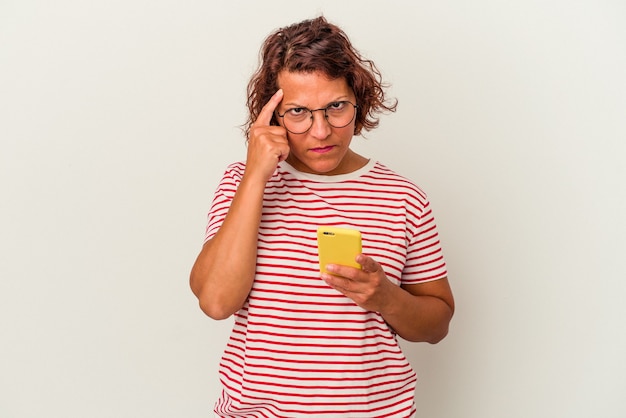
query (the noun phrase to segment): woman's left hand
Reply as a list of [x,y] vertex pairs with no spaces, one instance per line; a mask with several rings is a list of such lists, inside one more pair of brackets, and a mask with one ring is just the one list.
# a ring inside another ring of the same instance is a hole
[[360,269],[352,267],[334,264],[327,265],[326,270],[333,274],[322,274],[322,278],[327,284],[351,299],[358,305],[364,309],[371,311],[378,312],[384,311],[386,305],[392,301],[390,297],[396,286],[388,280],[384,271],[380,264],[372,258],[361,253],[355,260],[363,267]]

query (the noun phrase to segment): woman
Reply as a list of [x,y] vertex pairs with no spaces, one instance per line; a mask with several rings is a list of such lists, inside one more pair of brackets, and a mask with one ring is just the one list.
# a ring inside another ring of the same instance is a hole
[[[378,69],[370,60],[363,59],[340,28],[321,17],[281,28],[267,38],[262,48],[261,62],[248,87],[247,160],[229,165],[216,191],[208,219],[206,241],[192,269],[190,283],[203,311],[214,320],[235,316],[235,323],[219,367],[223,391],[214,409],[220,417],[336,417],[411,416],[415,415],[414,393],[416,376],[397,343],[397,335],[407,340],[436,343],[445,337],[455,308],[436,228],[427,197],[415,184],[376,161],[365,158],[349,148],[353,136],[378,126],[377,113],[395,110],[395,103],[388,105]],[[333,274],[320,274],[315,232],[320,224],[360,229],[363,239],[363,252],[356,259],[362,268],[337,265],[326,267]]]

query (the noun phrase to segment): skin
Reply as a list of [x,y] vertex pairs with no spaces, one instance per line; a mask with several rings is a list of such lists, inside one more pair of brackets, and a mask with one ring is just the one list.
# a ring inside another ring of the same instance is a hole
[[[283,71],[278,76],[279,89],[264,107],[251,128],[248,143],[246,169],[223,224],[215,236],[204,245],[193,266],[190,277],[191,289],[198,298],[202,310],[213,319],[227,319],[244,305],[253,283],[256,264],[257,236],[260,223],[264,190],[278,163],[285,160],[302,172],[324,175],[333,175],[350,173],[364,166],[368,160],[350,149],[354,128],[354,122],[343,128],[334,128],[327,123],[321,111],[315,112],[312,128],[304,134],[291,134],[282,126],[269,126],[275,110],[282,114],[285,110],[295,107],[322,108],[335,101],[344,100],[355,102],[354,94],[344,78],[331,80],[321,73],[295,73]],[[379,312],[390,326],[405,340],[437,343],[447,335],[449,323],[454,313],[454,301],[447,278],[421,284],[397,286],[388,280],[379,263],[367,254],[360,254],[356,260],[363,268],[334,265],[326,266],[332,274],[324,274],[320,277],[328,284],[367,310]]]

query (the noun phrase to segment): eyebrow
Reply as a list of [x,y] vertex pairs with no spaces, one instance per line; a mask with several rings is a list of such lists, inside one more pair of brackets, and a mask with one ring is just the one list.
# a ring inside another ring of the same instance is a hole
[[[302,108],[306,109],[311,110],[311,108],[303,105],[301,105],[296,102],[288,102],[283,104],[285,108],[291,109],[294,108]],[[328,102],[325,106],[324,106],[320,108],[325,108],[331,104],[334,103],[342,101],[346,101],[348,100],[348,96],[346,94]]]

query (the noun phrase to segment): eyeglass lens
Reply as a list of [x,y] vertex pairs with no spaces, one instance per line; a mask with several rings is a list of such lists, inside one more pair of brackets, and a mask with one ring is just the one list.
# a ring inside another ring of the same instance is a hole
[[309,130],[313,123],[313,113],[317,111],[323,111],[325,118],[330,125],[336,128],[341,128],[346,126],[351,123],[355,116],[357,106],[347,101],[341,101],[332,103],[326,107],[312,110],[305,108],[295,108],[287,110],[283,115],[278,115],[284,119],[285,128],[292,133],[303,133]]

